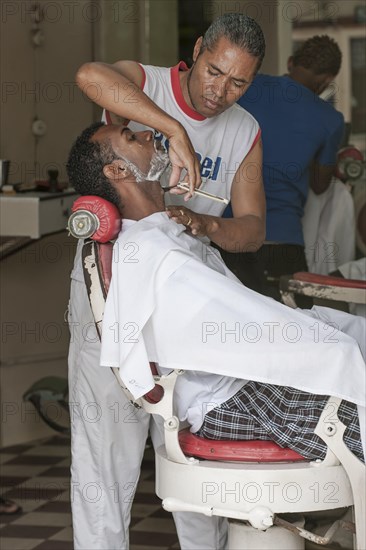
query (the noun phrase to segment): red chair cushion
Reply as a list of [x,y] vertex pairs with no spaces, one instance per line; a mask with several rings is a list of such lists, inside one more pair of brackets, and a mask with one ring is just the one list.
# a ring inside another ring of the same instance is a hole
[[202,438],[191,433],[188,428],[179,432],[179,442],[183,453],[189,456],[216,461],[266,462],[306,461],[307,459],[291,449],[286,448],[282,448],[274,442],[258,440],[249,441],[211,440]]
[[109,290],[112,274],[113,245],[110,241],[102,244],[100,243],[96,244],[96,258],[98,265],[100,276],[101,284],[103,287],[104,298],[106,299]]
[[314,274],[306,272],[298,272],[293,275],[293,279],[298,281],[322,285],[332,286],[336,286],[344,288],[365,289],[366,291],[366,281],[353,279],[345,279],[338,277],[323,275]]
[[147,402],[152,404],[156,404],[161,401],[164,395],[164,391],[163,387],[158,384],[155,384],[154,388],[144,395],[143,397]]
[[110,202],[100,197],[91,195],[92,196],[83,196],[78,198],[74,203],[72,207],[72,212],[79,210],[86,210],[95,214],[99,221],[99,227],[95,233],[90,238],[98,242],[105,243],[116,238],[121,228],[122,222],[120,213],[117,207]]

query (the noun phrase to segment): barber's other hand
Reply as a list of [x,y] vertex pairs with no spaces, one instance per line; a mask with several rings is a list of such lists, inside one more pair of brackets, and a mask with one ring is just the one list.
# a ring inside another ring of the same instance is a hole
[[208,236],[216,231],[217,227],[217,223],[213,217],[196,213],[189,209],[183,206],[169,206],[166,208],[167,216],[178,224],[183,224],[192,235],[199,236]]
[[[176,194],[181,194],[186,193],[185,200],[187,200],[193,196],[194,189],[199,187],[201,184],[200,165],[191,142],[186,132],[181,125],[178,130],[169,136],[169,155],[172,166],[172,170],[169,182],[169,186],[172,187],[171,193]],[[174,187],[179,183],[181,177],[181,173],[184,168],[187,172],[185,180],[189,186],[190,190],[189,192]]]

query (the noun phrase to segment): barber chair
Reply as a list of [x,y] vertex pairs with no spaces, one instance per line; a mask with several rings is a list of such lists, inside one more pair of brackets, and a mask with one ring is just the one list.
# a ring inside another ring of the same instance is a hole
[[356,247],[362,255],[366,255],[366,199],[364,174],[366,165],[365,159],[361,151],[352,145],[348,145],[338,151],[336,168],[334,174],[342,183],[346,184],[351,193],[353,198],[355,219],[355,233]]
[[324,193],[317,195],[310,189],[305,207],[302,221],[306,258],[309,269],[312,273],[327,275],[335,271],[341,265],[352,261],[361,254],[366,256],[366,201],[364,171],[365,167],[365,161],[361,152],[353,146],[348,146],[339,150],[333,178],[330,184]]
[[365,165],[365,160],[360,150],[353,146],[348,145],[339,150],[337,156],[337,162],[335,171],[334,175],[344,183],[356,181],[362,177],[364,171]]
[[295,295],[299,295],[311,297],[322,301],[326,301],[361,304],[365,303],[366,297],[366,281],[353,279],[344,279],[340,277],[321,275],[305,272],[299,272],[289,276],[282,276],[280,279],[280,289],[282,300],[285,304],[293,308],[297,307]]
[[[366,549],[365,502],[362,488],[365,484],[365,466],[348,449],[343,442],[344,426],[336,415],[340,400],[331,396],[327,407],[322,414],[315,432],[327,443],[328,451],[325,460],[309,461],[290,449],[284,449],[270,441],[218,441],[206,440],[181,429],[173,410],[173,392],[177,377],[185,374],[181,371],[172,371],[168,376],[155,376],[156,385],[153,390],[138,400],[133,400],[135,406],[144,408],[147,412],[161,415],[164,420],[165,444],[156,450],[156,491],[167,511],[185,511],[225,517],[229,520],[229,549],[252,550],[304,550],[306,539],[324,547],[339,527],[345,527],[354,532],[354,549],[362,550]],[[83,259],[85,279],[97,329],[100,335],[104,304],[110,280],[111,245],[108,241],[116,236],[113,232],[120,224],[118,210],[98,197],[82,197],[75,202],[69,222],[69,230],[77,238],[86,238],[83,248]],[[322,537],[304,529],[302,514],[315,511],[345,509],[352,506],[356,524],[338,518]],[[123,388],[123,383],[115,369],[116,378]],[[153,373],[157,371],[151,363]]]

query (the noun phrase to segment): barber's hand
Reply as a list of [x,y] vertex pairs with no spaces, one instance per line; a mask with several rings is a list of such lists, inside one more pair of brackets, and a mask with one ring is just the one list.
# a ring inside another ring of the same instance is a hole
[[198,214],[183,206],[168,206],[166,209],[167,215],[174,221],[179,224],[183,224],[189,232],[196,236],[208,236],[216,231],[217,227],[217,223],[214,218],[214,217],[206,215]]
[[[182,126],[180,129],[169,137],[169,155],[172,165],[172,170],[169,182],[169,186],[172,187],[171,193],[176,194],[181,194],[186,193],[185,200],[187,200],[193,196],[194,189],[201,185],[200,165],[191,142],[186,132]],[[181,180],[181,173],[184,168],[188,172],[184,180],[189,185],[190,191],[188,192],[175,187]]]

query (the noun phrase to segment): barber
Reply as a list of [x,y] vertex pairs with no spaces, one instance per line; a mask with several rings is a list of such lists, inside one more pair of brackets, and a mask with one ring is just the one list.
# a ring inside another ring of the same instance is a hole
[[[113,65],[87,63],[77,72],[77,82],[82,91],[91,98],[97,84],[99,92],[96,102],[105,109],[106,122],[137,121],[128,125],[134,130],[153,128],[157,130],[156,139],[160,139],[169,152],[172,168],[170,179],[163,185],[170,185],[172,194],[179,191],[173,187],[181,180],[183,168],[186,172],[191,191],[185,195],[174,195],[174,203],[167,207],[169,216],[178,223],[183,223],[192,234],[210,239],[226,250],[257,250],[263,242],[265,225],[265,202],[261,174],[262,150],[259,126],[255,119],[235,103],[250,85],[262,62],[265,47],[263,34],[258,24],[251,18],[238,14],[220,16],[196,42],[193,53],[193,65],[189,70],[183,62],[172,68],[144,66],[132,61],[121,61]],[[118,405],[119,410],[125,410],[129,405],[112,373],[99,367],[100,344],[84,338],[80,329],[70,346],[69,376],[72,401],[98,403],[102,413],[98,423],[87,423],[81,416],[74,419],[72,430],[72,482],[74,487],[73,514],[75,549],[128,549],[128,530],[132,499],[137,482],[150,418],[142,411],[134,412],[133,420],[113,421],[110,409]],[[226,536],[223,520],[190,513],[174,514],[181,550],[212,550],[225,548]],[[70,318],[73,325],[83,327],[92,321],[83,280],[80,258],[78,253],[72,275]],[[221,218],[225,204],[194,196],[194,189],[200,185],[203,178],[202,189],[230,200],[233,206],[234,218],[225,220]],[[94,503],[83,499],[83,488],[97,478],[102,488],[100,500]],[[110,486],[122,489],[116,498]],[[129,486],[128,499],[122,490]]]
[[[226,250],[232,251],[255,250],[261,246],[264,237],[265,203],[261,174],[262,150],[259,128],[255,120],[235,103],[247,90],[260,66],[264,55],[264,38],[260,28],[251,18],[237,14],[229,14],[221,17],[214,22],[204,36],[197,40],[193,53],[193,65],[189,70],[183,62],[170,69],[144,66],[132,61],[120,61],[113,65],[98,63],[87,63],[80,68],[77,75],[77,84],[91,99],[95,98],[95,85],[98,89],[97,103],[108,111],[107,120],[118,123],[122,120],[132,120],[142,125],[160,131],[164,143],[168,139],[172,170],[169,184],[171,188],[178,183],[182,169],[187,170],[191,192],[183,199],[176,196],[174,202],[176,208],[170,208],[170,213],[178,223],[186,224],[191,219],[190,229],[194,235],[205,236]],[[220,218],[225,206],[199,197],[188,198],[201,183],[201,175],[208,179],[200,188],[231,199],[234,215],[233,219]],[[133,124],[129,126],[137,130],[142,128]]]

